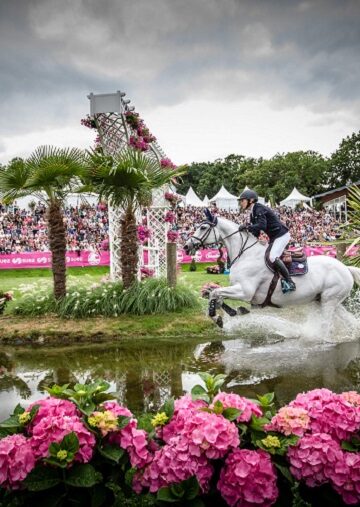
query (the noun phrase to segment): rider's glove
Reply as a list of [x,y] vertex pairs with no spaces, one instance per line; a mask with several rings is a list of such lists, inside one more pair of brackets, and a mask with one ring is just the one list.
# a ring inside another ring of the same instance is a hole
[[239,226],[239,231],[247,231],[248,229],[248,225],[244,224],[243,224]]

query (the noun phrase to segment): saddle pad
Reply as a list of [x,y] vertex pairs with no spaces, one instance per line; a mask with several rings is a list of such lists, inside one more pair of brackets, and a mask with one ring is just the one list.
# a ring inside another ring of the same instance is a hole
[[[297,259],[292,258],[292,264],[286,263],[286,267],[288,268],[290,276],[299,276],[307,274],[308,270],[308,265],[306,256],[305,255],[301,258]],[[270,244],[267,249],[265,255],[265,262],[268,269],[274,273],[275,271],[272,264],[269,259],[269,255],[270,251],[272,245]]]

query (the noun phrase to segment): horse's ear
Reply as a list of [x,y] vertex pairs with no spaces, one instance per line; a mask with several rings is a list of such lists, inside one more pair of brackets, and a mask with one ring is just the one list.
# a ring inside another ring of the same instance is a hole
[[211,213],[209,209],[207,208],[205,208],[204,211],[205,216],[207,220],[215,225],[217,224],[217,217]]

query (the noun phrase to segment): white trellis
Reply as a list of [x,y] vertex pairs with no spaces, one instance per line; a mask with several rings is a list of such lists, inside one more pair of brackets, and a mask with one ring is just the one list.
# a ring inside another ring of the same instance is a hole
[[[95,123],[101,145],[105,154],[113,155],[128,145],[131,136],[134,132],[126,120],[126,113],[135,110],[129,106],[130,100],[124,100],[126,93],[118,91],[112,94],[95,94],[91,93],[88,97],[90,101],[90,116]],[[154,272],[157,277],[166,275],[167,266],[166,255],[166,246],[168,226],[164,219],[166,211],[170,208],[164,197],[167,188],[163,187],[154,191],[152,205],[146,210],[147,220],[147,225],[151,232],[147,247],[141,248],[139,252],[140,263]],[[109,206],[109,230],[110,252],[110,276],[112,280],[117,280],[121,277],[120,260],[120,222],[123,210]],[[157,142],[151,142],[148,151],[144,152],[146,156],[159,161],[166,157],[163,151]],[[144,259],[144,249],[148,250],[145,263]],[[140,221],[141,213],[138,218]]]

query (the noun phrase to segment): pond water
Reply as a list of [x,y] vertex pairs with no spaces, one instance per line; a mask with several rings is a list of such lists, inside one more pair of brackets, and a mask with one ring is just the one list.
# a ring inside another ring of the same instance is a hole
[[5,418],[19,401],[25,406],[31,402],[46,395],[44,388],[55,382],[61,384],[103,378],[111,384],[112,391],[116,392],[119,400],[135,412],[157,410],[166,398],[172,395],[176,397],[191,390],[193,385],[200,382],[198,371],[227,374],[226,389],[250,397],[267,392],[274,391],[280,405],[286,403],[295,397],[298,392],[318,387],[327,387],[338,392],[360,388],[360,322],[355,318],[350,322],[338,321],[331,337],[326,339],[321,337],[315,310],[308,308],[302,312],[255,312],[249,316],[226,320],[224,333],[219,339],[211,342],[184,338],[175,340],[146,338],[141,340],[120,340],[116,343],[63,348],[31,349],[0,348],[0,419]]

